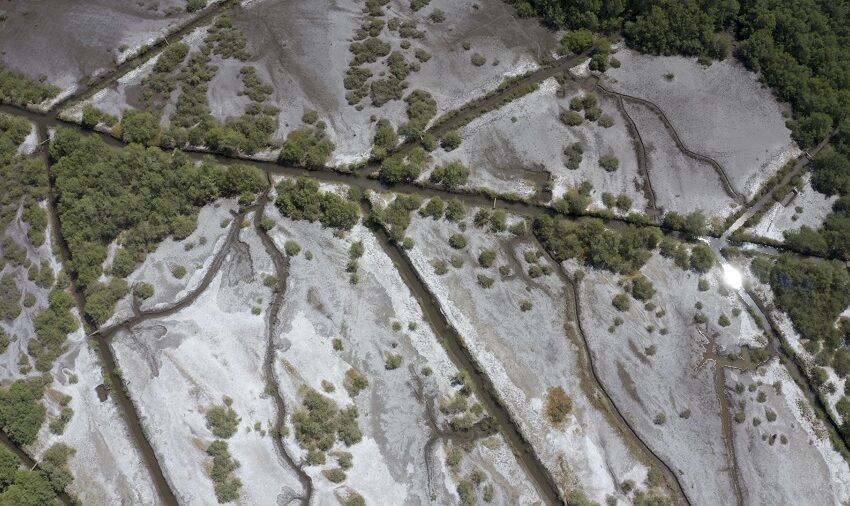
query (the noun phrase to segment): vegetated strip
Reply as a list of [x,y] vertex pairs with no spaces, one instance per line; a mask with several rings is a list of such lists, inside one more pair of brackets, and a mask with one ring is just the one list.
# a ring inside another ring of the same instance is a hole
[[290,262],[288,257],[284,256],[262,225],[264,213],[268,200],[268,196],[273,184],[269,176],[269,186],[260,196],[256,205],[257,209],[254,215],[254,227],[261,240],[266,251],[272,260],[277,282],[267,313],[267,344],[263,367],[266,381],[266,390],[274,396],[277,414],[276,427],[277,431],[272,434],[275,447],[283,461],[296,472],[304,490],[304,496],[299,497],[305,506],[310,504],[313,496],[313,482],[301,466],[297,465],[283,443],[280,431],[285,426],[286,410],[286,405],[280,390],[274,366],[275,358],[275,349],[274,342],[279,322],[279,315],[284,299],[289,273]]
[[682,153],[691,158],[710,164],[720,178],[726,193],[732,198],[740,203],[744,203],[746,198],[734,189],[724,169],[717,161],[712,158],[690,150],[682,141],[675,128],[666,116],[661,108],[653,102],[645,99],[617,92],[606,88],[598,81],[595,87],[604,93],[621,98],[627,101],[639,104],[647,107],[657,114],[669,132],[676,145]]
[[[101,336],[96,336],[96,348],[104,370],[104,375],[112,386],[111,391],[126,423],[129,434],[141,454],[161,501],[168,506],[177,506],[178,502],[170,484],[165,477],[155,453],[141,425],[137,411],[124,387],[123,381],[116,371],[117,367],[115,359],[107,341]],[[49,158],[46,153],[46,148],[41,148],[45,154],[45,168],[47,172],[49,189],[48,207],[48,215],[64,265],[71,260],[70,250],[62,232],[61,222],[56,209],[57,197],[51,176]],[[79,289],[73,276],[70,284],[83,324],[90,329],[97,327],[85,315],[85,296]],[[47,139],[46,129],[42,123],[38,129],[40,139]]]
[[574,340],[581,352],[581,360],[587,365],[586,372],[593,383],[593,387],[602,394],[602,402],[607,411],[612,414],[623,435],[637,444],[638,448],[642,451],[662,469],[669,485],[673,486],[673,491],[677,497],[677,502],[681,504],[690,505],[690,502],[676,473],[665,461],[648,446],[629,423],[604,386],[594,363],[593,358],[581,320],[581,313],[578,283],[565,273],[561,265],[542,244],[537,236],[532,234],[540,251],[544,251],[551,261],[558,266],[555,271],[565,285],[565,292],[567,310],[566,314],[568,323],[572,320],[578,335],[578,339]]
[[746,206],[746,210],[732,223],[728,226],[726,231],[722,234],[721,239],[727,239],[738,229],[746,224],[749,219],[764,208],[767,204],[773,200],[772,193],[774,189],[779,188],[786,185],[796,176],[809,164],[811,159],[827,146],[832,137],[836,134],[834,130],[830,135],[824,138],[819,144],[809,151],[805,151],[803,156],[799,157],[792,169],[772,184],[768,180],[768,185],[759,190],[761,196],[750,203]]
[[800,357],[790,346],[762,300],[750,289],[745,287],[746,293],[753,301],[764,319],[768,324],[768,333],[771,338],[772,344],[783,365],[809,401],[816,413],[817,418],[825,421],[826,427],[830,434],[830,439],[834,447],[850,466],[850,441],[843,436],[839,426],[829,413],[826,403],[819,393],[819,389],[805,372],[807,367]]
[[[0,430],[0,443],[16,455],[24,466],[30,470],[41,470],[41,465],[15,443],[9,439],[5,431]],[[78,501],[74,500],[66,491],[54,491],[59,499],[60,499],[62,503],[68,506],[73,506],[80,503]]]
[[[448,198],[455,197],[472,206],[497,206],[513,213],[528,216],[543,214],[557,215],[558,213],[548,205],[531,202],[514,196],[498,194],[492,191],[483,189],[454,189],[436,188],[420,183],[402,183],[391,185],[367,178],[364,173],[341,171],[328,167],[317,170],[312,170],[244,157],[227,155],[198,150],[186,150],[187,155],[198,160],[209,157],[224,165],[236,163],[251,165],[269,174],[293,177],[304,176],[327,182],[341,183],[379,191],[389,191],[415,193],[424,196],[440,196]],[[99,135],[108,145],[121,147],[124,143],[107,133],[87,129],[75,123],[67,123],[57,118],[42,115],[14,106],[0,104],[0,112],[27,118],[41,129],[49,128],[61,125],[89,135]],[[648,226],[646,222],[636,221],[627,217],[608,216],[592,212],[587,212],[567,218],[596,217],[605,220],[607,224],[631,224],[639,226]],[[775,248],[784,251],[792,251],[784,244]],[[676,231],[659,226],[663,231],[670,232]],[[709,232],[716,238],[721,235]],[[752,241],[744,240],[738,242],[747,243]]]
[[559,490],[550,472],[541,462],[504,405],[489,377],[483,372],[466,347],[456,329],[451,325],[433,294],[421,279],[407,256],[391,243],[385,231],[379,225],[371,227],[381,247],[392,261],[400,276],[419,303],[425,319],[445,349],[452,362],[461,370],[469,373],[476,393],[481,402],[500,427],[500,431],[511,447],[543,500],[549,504],[558,504],[562,502]]
[[102,76],[93,80],[76,92],[63,99],[56,102],[48,112],[55,116],[67,104],[86,100],[100,90],[116,81],[123,76],[138,67],[163,50],[169,43],[169,38],[180,39],[198,27],[210,23],[212,19],[222,11],[236,5],[239,0],[222,0],[215,4],[207,7],[201,15],[190,19],[186,24],[178,27],[158,39],[154,42],[140,49],[138,53]]

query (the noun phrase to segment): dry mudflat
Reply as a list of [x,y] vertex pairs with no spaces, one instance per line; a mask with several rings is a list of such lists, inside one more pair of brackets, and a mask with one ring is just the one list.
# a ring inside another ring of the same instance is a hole
[[[286,241],[295,241],[302,251],[291,257],[279,333],[275,336],[276,372],[282,394],[291,412],[300,408],[305,389],[313,389],[334,400],[340,408],[356,406],[362,440],[348,447],[338,442],[329,454],[326,465],[304,465],[314,484],[314,502],[324,504],[358,493],[370,504],[397,503],[413,504],[458,502],[458,483],[476,470],[485,477],[474,493],[482,498],[488,488],[495,503],[532,504],[540,497],[501,436],[474,436],[475,432],[453,431],[450,421],[466,416],[478,421],[475,395],[464,398],[454,377],[459,373],[424,318],[421,309],[374,235],[360,224],[340,239],[316,224],[286,220],[270,207],[266,212],[277,223],[269,233],[282,250]],[[339,451],[352,453],[353,466],[341,483],[332,483],[323,473],[336,466],[333,453]],[[357,261],[357,284],[351,283],[350,248],[355,243],[363,244],[363,254]],[[361,373],[369,383],[360,393],[349,392],[351,370]],[[300,462],[307,456],[293,436],[285,442]],[[397,368],[388,368],[388,359],[394,355],[402,358]],[[459,451],[461,462],[449,464],[448,454]],[[451,402],[463,398],[463,407]]]
[[736,408],[744,413],[744,421],[734,424],[735,451],[741,457],[738,462],[745,504],[791,503],[821,505],[844,504],[850,499],[850,472],[842,456],[832,448],[822,421],[816,418],[807,400],[787,371],[775,358],[755,372],[744,372],[726,369],[726,389]]
[[[737,355],[743,345],[757,345],[758,328],[745,311],[735,316],[733,311],[740,306],[735,293],[721,292],[720,269],[716,268],[704,277],[710,283],[707,291],[698,290],[698,274],[680,269],[670,261],[655,254],[641,270],[657,290],[648,307],[632,298],[629,310],[622,313],[612,305],[613,296],[624,291],[618,285],[622,277],[603,271],[590,269],[580,286],[581,320],[601,381],[624,416],[648,445],[678,474],[685,492],[694,504],[734,503],[736,499],[733,483],[732,457],[724,444],[720,395],[726,395],[715,390],[715,353]],[[706,324],[696,325],[693,318],[698,313],[706,315]],[[730,319],[730,325],[726,327],[717,324],[722,313]],[[567,270],[579,268],[567,262]],[[738,459],[746,459],[748,455],[738,455]]]
[[797,196],[786,206],[779,202],[775,202],[764,214],[758,224],[748,230],[757,235],[780,241],[784,239],[784,232],[796,230],[803,226],[807,226],[816,229],[820,227],[831,210],[833,204],[838,196],[827,196],[818,192],[812,188],[810,181],[810,174],[806,173],[803,177],[803,184]]
[[[558,267],[546,258],[536,256],[539,246],[530,237],[513,237],[507,233],[494,234],[470,227],[463,233],[456,224],[416,217],[408,230],[416,245],[406,253],[452,325],[457,329],[479,368],[489,377],[516,423],[564,494],[577,489],[584,491],[590,499],[602,502],[610,495],[626,501],[628,492],[619,486],[630,479],[643,489],[648,470],[648,460],[594,399],[602,394],[590,384],[580,341],[575,340],[576,325],[570,320],[567,291],[571,290],[555,271]],[[572,413],[560,422],[554,422],[545,414],[551,389],[561,388],[572,400]],[[492,266],[484,268],[478,262],[480,252],[491,249],[496,255]],[[468,244],[460,250],[448,245],[449,236],[462,232]],[[445,274],[437,265],[445,262]],[[538,271],[550,270],[550,274],[538,275]]]
[[[735,190],[749,198],[753,196],[763,181],[799,152],[785,125],[786,108],[777,102],[769,90],[758,82],[756,74],[748,71],[731,57],[708,66],[700,65],[695,59],[675,56],[660,57],[645,55],[623,48],[614,55],[623,63],[619,68],[609,69],[603,77],[603,85],[615,91],[653,102],[664,112],[686,146],[693,151],[714,158],[725,170]],[[666,177],[659,174],[654,180]]]
[[60,0],[39,0],[35,1],[11,3],[3,7],[8,19],[0,23],[0,45],[3,49],[2,60],[5,66],[35,80],[43,80],[57,86],[62,90],[56,100],[73,93],[93,77],[101,74],[129,58],[141,48],[185,24],[200,13],[188,14],[185,9],[186,3],[181,0],[144,0],[137,2],[116,2],[105,0],[68,1]]
[[[274,397],[267,390],[263,367],[266,353],[267,331],[265,312],[271,301],[272,291],[263,284],[262,274],[271,262],[252,228],[248,227],[241,231],[211,283],[190,306],[169,315],[145,320],[132,328],[115,334],[112,345],[130,396],[135,402],[146,434],[163,468],[166,478],[180,501],[191,503],[215,503],[216,499],[208,472],[212,459],[206,453],[207,447],[215,438],[206,422],[206,412],[229,397],[240,420],[236,433],[228,440],[230,454],[241,464],[234,474],[244,483],[239,496],[248,503],[259,504],[272,500],[284,505],[304,494],[296,473],[277,452],[271,431],[277,419]],[[139,270],[151,269],[146,264],[179,259],[181,255],[164,244],[159,255],[149,257]],[[165,256],[166,251],[173,251],[174,257]]]
[[[567,80],[562,87],[553,77],[541,83],[539,89],[474,120],[459,130],[463,143],[450,153],[440,149],[434,153],[434,165],[453,160],[460,160],[471,169],[468,186],[504,193],[513,193],[530,198],[547,181],[551,181],[553,198],[560,198],[568,189],[589,181],[595,189],[591,192],[592,208],[603,208],[602,193],[627,194],[633,201],[633,211],[643,211],[647,204],[643,189],[645,182],[639,171],[636,151],[625,120],[612,100],[601,96],[573,81]],[[560,112],[568,110],[571,99],[589,94],[597,95],[602,112],[614,119],[614,124],[607,129],[598,123],[585,120],[579,126],[566,126],[559,118]],[[579,142],[584,150],[581,162],[575,170],[568,169],[565,148]],[[620,164],[614,172],[608,172],[599,165],[600,156],[614,155]]]

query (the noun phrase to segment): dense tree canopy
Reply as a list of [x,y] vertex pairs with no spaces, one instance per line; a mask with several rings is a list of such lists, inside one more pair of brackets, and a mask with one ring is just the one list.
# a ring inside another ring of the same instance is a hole
[[67,266],[93,299],[92,309],[98,311],[97,320],[111,313],[112,301],[121,295],[122,286],[102,285],[98,282],[108,245],[120,237],[122,248],[127,250],[135,262],[139,262],[166,237],[172,234],[180,238],[193,230],[198,209],[220,197],[238,197],[249,200],[267,185],[265,175],[256,168],[238,164],[223,166],[208,160],[198,164],[180,152],[166,153],[157,148],[132,144],[122,149],[112,149],[97,137],[83,137],[72,131],[60,128],[50,148],[50,154],[56,162],[53,167],[57,197],[57,209],[72,258]]

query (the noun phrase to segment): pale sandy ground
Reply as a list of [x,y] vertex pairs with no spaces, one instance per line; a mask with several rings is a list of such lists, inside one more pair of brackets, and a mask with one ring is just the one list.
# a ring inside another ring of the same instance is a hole
[[[403,101],[391,101],[380,108],[372,107],[367,96],[362,112],[347,104],[342,80],[352,56],[348,48],[351,38],[365,17],[360,6],[336,0],[279,2],[253,1],[234,16],[234,22],[246,32],[250,49],[255,56],[249,63],[255,63],[263,75],[269,75],[276,89],[270,101],[281,109],[277,137],[284,138],[289,131],[301,126],[300,119],[305,109],[314,109],[327,124],[327,132],[337,146],[332,164],[355,163],[368,157],[372,137],[370,116],[386,117],[397,125],[406,120]],[[441,112],[457,107],[497,86],[505,76],[518,74],[537,67],[534,58],[554,44],[554,37],[528,20],[519,20],[510,15],[510,7],[495,0],[486,0],[473,9],[471,4],[437,1],[417,13],[411,13],[407,2],[390,2],[385,20],[395,17],[417,20],[419,29],[427,32],[426,38],[413,40],[410,49],[401,51],[412,62],[414,50],[420,46],[432,54],[432,59],[421,65],[421,71],[410,74],[405,95],[418,87],[432,93]],[[441,24],[425,22],[425,18],[438,6],[446,13],[447,21]],[[488,64],[476,68],[468,61],[474,50],[488,56]],[[399,50],[397,35],[385,29],[381,37]],[[376,74],[385,67],[379,63],[370,65]],[[473,47],[465,52],[461,46],[467,39]],[[500,54],[498,65],[492,66],[496,53]],[[498,31],[489,30],[493,26],[500,26]]]
[[648,171],[656,196],[657,206],[668,211],[676,211],[684,214],[700,209],[704,211],[707,217],[724,217],[734,211],[738,204],[723,190],[722,181],[711,165],[685,156],[678,148],[659,117],[651,109],[639,104],[626,103],[625,108],[635,123],[645,145],[648,161]]
[[[560,198],[569,188],[589,180],[595,188],[591,194],[594,208],[603,208],[601,198],[602,192],[625,193],[632,197],[634,210],[643,210],[647,204],[642,191],[643,178],[638,172],[636,153],[624,120],[612,101],[601,99],[600,105],[604,112],[615,118],[615,125],[607,129],[587,120],[577,127],[568,127],[559,120],[559,111],[569,109],[570,98],[585,94],[568,83],[569,91],[563,99],[555,96],[559,86],[553,77],[541,83],[539,89],[474,120],[460,130],[463,141],[460,147],[448,153],[441,149],[434,152],[434,166],[450,160],[459,160],[472,169],[468,186],[504,192],[513,192],[528,198],[537,190],[528,178],[529,172],[553,174],[553,198]],[[579,170],[567,169],[563,148],[579,141],[586,147]],[[610,173],[599,167],[599,157],[613,153],[621,163],[618,169]]]
[[[456,225],[416,217],[407,232],[417,243],[408,254],[419,274],[436,297],[448,319],[457,328],[475,360],[495,385],[503,401],[545,465],[550,469],[562,490],[583,489],[590,498],[602,502],[609,493],[622,499],[618,484],[627,479],[633,479],[640,485],[647,471],[624,438],[594,406],[580,384],[579,350],[566,334],[564,287],[556,275],[532,279],[525,272],[529,266],[522,258],[526,250],[536,248],[535,243],[527,239],[511,242],[506,234],[494,235],[469,228],[464,234],[470,244],[462,251],[452,250],[447,243],[448,237],[459,230]],[[556,386],[562,386],[573,399],[573,413],[563,427],[554,427],[546,419],[543,413],[547,389]],[[459,270],[450,266],[447,274],[438,276],[431,264],[432,259],[449,260],[450,255],[459,255],[465,262]],[[498,253],[494,267],[485,270],[476,264],[478,255],[483,248],[492,248]],[[480,272],[496,279],[492,287],[484,289],[478,285],[477,276]],[[509,265],[514,273],[503,280],[497,270],[500,265]],[[519,310],[519,303],[524,299],[532,301],[532,309],[526,312]]]
[[[144,262],[126,278],[128,285],[132,287],[135,283],[144,282],[154,285],[154,295],[148,299],[141,301],[140,307],[144,310],[166,307],[183,298],[198,286],[210,267],[215,255],[223,247],[234,217],[230,212],[238,209],[236,199],[222,199],[214,204],[203,207],[198,214],[198,227],[185,239],[176,242],[172,237],[168,237],[158,245],[156,250],[148,254]],[[104,325],[110,326],[132,316],[131,293],[119,301],[111,318]],[[171,273],[171,266],[183,265],[188,273],[180,280]],[[224,221],[229,222],[225,228],[221,226]],[[193,245],[190,249],[186,249],[187,244]],[[206,238],[205,244],[200,240]]]
[[[186,14],[184,1],[172,0],[116,3],[102,0],[91,0],[68,3],[60,0],[48,0],[39,2],[28,2],[6,9],[8,16],[0,33],[0,47],[4,48],[3,61],[6,66],[32,79],[44,79],[62,89],[58,97],[40,106],[46,108],[80,88],[91,78],[101,74],[134,55],[144,46],[177,29],[202,13]],[[177,13],[165,16],[163,11],[177,7]],[[210,6],[217,2],[209,1]]]
[[[655,254],[640,271],[653,282],[657,292],[651,301],[667,313],[660,318],[645,309],[640,302],[632,299],[630,311],[620,313],[611,303],[612,296],[623,291],[616,284],[621,276],[589,268],[581,287],[582,322],[601,380],[624,415],[644,441],[674,469],[679,470],[679,477],[688,496],[696,504],[735,503],[723,440],[719,401],[714,390],[714,361],[702,358],[709,345],[707,336],[717,334],[718,351],[736,354],[743,344],[753,345],[758,330],[746,312],[733,318],[732,309],[740,305],[734,293],[724,297],[718,291],[720,273],[717,267],[705,277],[712,283],[708,292],[700,292],[697,287],[698,275],[675,267],[672,262]],[[702,312],[709,318],[707,326],[697,329],[693,322],[697,300],[704,304]],[[722,312],[733,322],[728,328],[719,327],[716,322]],[[626,321],[611,333],[607,329],[618,315]],[[665,414],[666,422],[660,426],[653,423],[658,412]],[[686,420],[678,415],[688,408],[692,415]],[[645,349],[652,345],[656,346],[656,353],[648,356]],[[566,264],[568,270],[574,271],[578,266],[572,261]],[[660,328],[668,328],[668,335],[661,335]],[[647,328],[648,324],[657,327],[651,334]]]
[[[316,503],[328,503],[346,490],[357,490],[369,504],[398,503],[419,504],[456,502],[456,480],[446,468],[439,450],[427,452],[426,443],[431,435],[423,400],[417,398],[418,382],[422,381],[422,394],[437,404],[457,391],[448,382],[457,371],[424,319],[420,308],[372,233],[359,224],[341,240],[319,225],[284,219],[271,206],[267,211],[277,224],[270,232],[280,249],[286,240],[295,240],[303,251],[292,258],[278,340],[277,376],[291,413],[301,404],[301,390],[305,385],[322,392],[321,380],[333,383],[335,390],[327,394],[341,407],[356,404],[364,440],[348,448],[337,442],[337,449],[353,453],[353,467],[339,486],[326,480],[320,472],[335,465],[332,458],[326,465],[306,467],[316,486]],[[482,469],[496,489],[496,502],[530,504],[539,498],[501,437],[491,437],[476,444],[467,452],[463,462]],[[343,387],[345,372],[353,366],[367,377],[371,385],[353,400]],[[366,251],[359,263],[360,283],[352,285],[345,270],[351,243],[362,240]],[[398,370],[385,370],[385,355],[390,352],[400,354],[404,361]],[[292,436],[286,442],[299,460],[305,455]],[[333,351],[331,338],[341,338],[343,351]],[[425,365],[434,371],[429,377],[420,372]],[[402,330],[393,331],[392,322],[401,322]],[[438,423],[446,424],[445,418],[437,413]],[[312,261],[305,258],[307,250],[313,254]],[[443,447],[438,437],[434,449]]]
[[[780,241],[784,239],[783,232],[796,230],[803,226],[808,226],[817,230],[822,224],[825,218],[831,211],[833,203],[837,200],[837,196],[827,196],[816,191],[812,187],[810,181],[810,175],[807,171],[803,177],[804,181],[800,193],[785,207],[779,202],[775,202],[763,216],[757,225],[748,230],[757,235]],[[802,212],[797,214],[796,207],[802,207]],[[797,216],[796,221],[791,218]]]
[[[745,504],[781,504],[844,505],[850,498],[850,471],[845,460],[832,448],[821,421],[816,419],[802,392],[777,359],[773,359],[756,373],[745,373],[726,369],[726,383],[730,397],[736,404],[740,400],[744,401],[747,420],[742,424],[733,423],[735,444]],[[732,390],[736,383],[749,385],[755,382],[759,385],[756,392],[745,390],[743,394],[737,394]],[[768,408],[778,415],[774,422],[768,422],[765,414]],[[765,403],[756,402],[757,392],[764,392],[768,398]],[[757,427],[751,422],[755,416],[762,421]],[[779,382],[781,393],[777,394],[774,383]],[[787,437],[787,445],[781,442],[781,436]]]
[[[238,432],[228,440],[231,455],[242,464],[234,473],[243,483],[240,496],[243,504],[286,503],[302,491],[297,478],[277,454],[270,434],[263,435],[251,429],[257,421],[267,431],[276,418],[274,400],[266,393],[263,369],[266,341],[266,321],[264,315],[251,315],[251,306],[267,308],[271,295],[254,266],[254,258],[262,259],[265,255],[263,249],[250,248],[245,241],[235,244],[221,270],[210,285],[191,306],[171,316],[146,322],[116,336],[113,346],[130,394],[137,403],[142,422],[166,475],[179,500],[188,503],[216,503],[211,482],[206,472],[210,459],[205,452],[207,445],[215,439],[205,424],[204,412],[227,396],[233,398],[233,408],[241,418]],[[247,241],[252,229],[245,229],[241,237]]]
[[[62,435],[51,434],[46,423],[42,428],[32,449],[34,454],[38,455],[55,443],[62,442],[74,448],[76,453],[69,460],[69,467],[75,479],[68,490],[86,504],[160,504],[159,497],[140,453],[131,438],[118,407],[111,398],[101,402],[95,389],[105,380],[98,358],[81,328],[68,337],[69,351],[58,360],[53,372],[55,380],[46,395],[48,410],[48,421],[58,416],[61,409],[59,401],[64,394],[73,397],[68,405],[75,411]],[[76,378],[75,384],[71,378]]]
[[[748,71],[731,57],[707,67],[697,63],[696,59],[675,56],[663,57],[644,55],[623,48],[614,55],[623,63],[619,69],[610,69],[605,73],[604,84],[614,90],[651,101],[660,107],[676,129],[683,141],[691,150],[714,158],[725,168],[734,188],[749,198],[753,196],[763,181],[799,152],[786,127],[782,104],[777,103],[769,90],[757,81],[757,75]],[[668,80],[666,74],[673,74],[673,78]]]

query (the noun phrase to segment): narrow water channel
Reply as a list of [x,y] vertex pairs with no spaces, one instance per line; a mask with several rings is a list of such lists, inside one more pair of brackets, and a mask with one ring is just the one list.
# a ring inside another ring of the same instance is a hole
[[553,477],[539,459],[531,446],[519,430],[511,415],[500,399],[497,391],[489,378],[481,369],[465,346],[461,337],[443,313],[438,302],[415,270],[407,256],[402,253],[398,246],[394,245],[381,227],[375,226],[372,230],[383,250],[391,260],[398,273],[421,307],[425,319],[445,349],[449,357],[459,370],[464,371],[469,375],[471,386],[488,414],[493,417],[501,433],[510,445],[520,464],[534,485],[542,499],[548,504],[559,504],[563,501]]
[[[178,502],[170,485],[167,481],[154,451],[143,430],[136,410],[125,389],[123,381],[117,373],[117,363],[107,340],[101,336],[93,336],[97,343],[96,350],[103,368],[104,375],[111,385],[110,392],[126,424],[130,438],[141,453],[143,461],[149,472],[161,502],[169,506],[176,506]],[[54,236],[54,242],[58,247],[62,262],[65,266],[71,259],[70,251],[63,235],[56,207],[57,199],[50,170],[50,163],[46,145],[41,148],[44,165],[48,178],[48,221]],[[72,277],[70,284],[73,296],[87,332],[93,331],[96,326],[85,318],[85,297]],[[47,131],[44,125],[39,125],[38,132],[39,141],[47,140]]]

